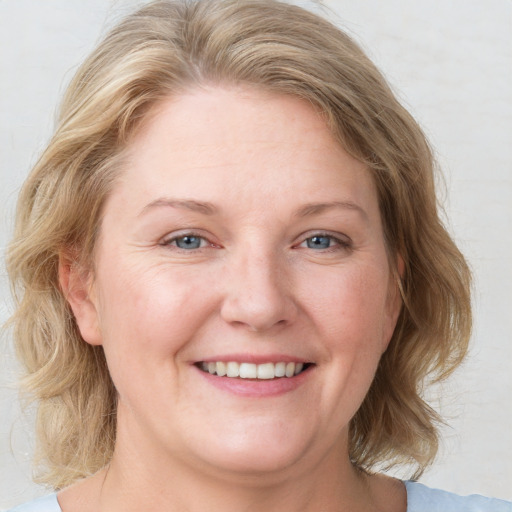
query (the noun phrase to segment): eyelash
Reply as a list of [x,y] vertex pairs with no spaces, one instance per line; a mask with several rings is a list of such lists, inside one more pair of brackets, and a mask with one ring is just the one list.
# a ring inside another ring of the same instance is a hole
[[[194,232],[186,232],[174,236],[170,238],[167,238],[162,241],[161,245],[174,247],[178,250],[186,252],[191,252],[206,248],[207,247],[215,247],[215,245],[206,238]],[[179,240],[185,239],[187,238],[192,238],[199,239],[201,244],[199,247],[190,249],[190,248],[186,249],[178,246],[177,244]]]
[[296,247],[300,247],[304,244],[307,244],[308,240],[311,240],[315,238],[326,238],[330,240],[335,242],[335,246],[330,246],[326,248],[314,249],[311,247],[304,247],[307,248],[312,249],[316,252],[334,252],[342,250],[348,250],[352,248],[352,241],[338,237],[329,233],[321,232],[317,232],[319,233],[314,233],[307,237]]
[[[341,250],[348,250],[352,248],[352,244],[350,240],[343,239],[329,233],[321,232],[314,233],[304,239],[298,244],[293,247],[296,248],[301,248],[305,243],[306,245],[304,248],[312,249],[316,252],[335,252]],[[193,252],[210,247],[220,247],[217,246],[206,238],[195,232],[185,232],[163,240],[161,245],[174,247],[178,250],[186,252]],[[315,238],[325,238],[329,239],[329,243],[334,242],[336,245],[323,248],[318,248],[308,247],[307,242]],[[199,239],[200,247],[185,248],[177,246],[178,242],[179,241],[187,238],[191,238]]]

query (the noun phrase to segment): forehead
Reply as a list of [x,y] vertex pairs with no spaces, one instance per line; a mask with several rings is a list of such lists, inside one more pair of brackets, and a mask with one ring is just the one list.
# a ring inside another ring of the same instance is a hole
[[158,195],[176,195],[187,198],[192,194],[198,200],[227,202],[231,197],[242,207],[258,201],[272,205],[284,196],[302,198],[308,202],[326,202],[353,199],[367,204],[374,199],[375,191],[372,178],[363,164],[350,156],[336,141],[318,110],[305,100],[246,87],[208,87],[168,98],[153,108],[130,143],[121,185],[127,194],[137,195],[147,201],[155,201]]
[[136,133],[131,146],[134,150],[139,150],[158,134],[162,137],[169,136],[169,142],[173,142],[173,149],[187,150],[189,146],[181,143],[195,139],[198,144],[217,144],[219,148],[228,148],[240,145],[257,145],[273,141],[290,142],[308,140],[308,146],[315,147],[322,145],[332,146],[336,145],[319,109],[307,101],[296,96],[280,94],[251,86],[206,86],[194,88],[182,94],[171,96],[159,102],[149,111]]

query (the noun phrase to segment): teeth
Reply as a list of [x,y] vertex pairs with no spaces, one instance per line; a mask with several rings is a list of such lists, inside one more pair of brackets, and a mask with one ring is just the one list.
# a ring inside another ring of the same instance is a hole
[[225,363],[221,362],[217,362],[216,365],[216,374],[219,376],[225,376],[227,373],[227,368]]
[[275,368],[274,364],[270,363],[265,363],[267,364],[261,364],[257,366],[257,378],[260,379],[271,379],[275,377]]
[[275,368],[274,373],[275,373],[275,377],[284,377],[286,372],[286,363],[282,362],[280,362],[275,364]]
[[257,364],[249,363],[240,363],[231,361],[229,362],[202,362],[199,367],[204,371],[216,376],[226,376],[231,378],[256,379],[269,380],[275,378],[287,377],[289,378],[299,374],[304,370],[304,363],[285,362]]
[[253,378],[251,379],[257,378],[257,367],[255,364],[245,363],[241,363],[239,369],[239,374],[240,378]]
[[228,362],[227,365],[227,373],[226,373],[228,377],[238,377],[239,375],[240,366],[238,363],[234,362]]

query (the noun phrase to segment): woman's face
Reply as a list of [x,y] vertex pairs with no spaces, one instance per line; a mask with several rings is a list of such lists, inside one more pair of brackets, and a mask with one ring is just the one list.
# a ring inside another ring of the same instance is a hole
[[106,204],[98,242],[92,288],[81,306],[73,305],[82,334],[89,343],[103,345],[111,374],[119,395],[118,441],[151,460],[152,455],[201,467],[240,472],[265,472],[316,463],[323,458],[347,456],[347,425],[362,402],[393,331],[400,305],[389,268],[375,187],[367,169],[338,146],[319,114],[305,100],[248,89],[211,87],[167,100],[155,109],[132,141],[125,167]]

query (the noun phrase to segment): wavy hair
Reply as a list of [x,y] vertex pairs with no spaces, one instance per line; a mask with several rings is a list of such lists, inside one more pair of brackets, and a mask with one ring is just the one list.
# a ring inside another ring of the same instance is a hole
[[[445,379],[465,356],[471,327],[470,276],[467,264],[440,220],[435,192],[435,165],[429,144],[415,120],[400,104],[379,71],[350,37],[325,19],[298,7],[272,0],[156,0],[128,16],[112,29],[79,69],[64,96],[55,133],[22,188],[18,204],[15,236],[8,249],[7,264],[17,306],[11,321],[17,353],[25,367],[24,390],[38,403],[36,459],[40,470],[39,479],[59,489],[97,471],[111,460],[116,434],[116,392],[110,378],[102,347],[91,346],[82,339],[58,281],[59,256],[65,251],[75,254],[80,263],[92,264],[104,203],[122,169],[124,151],[145,114],[163,99],[202,84],[242,84],[304,99],[320,109],[337,140],[348,153],[365,163],[375,180],[390,262],[405,303],[388,349],[382,357],[372,387],[350,425],[350,456],[354,464],[366,471],[401,463],[414,463],[417,477],[434,458],[438,444],[438,416],[421,396],[426,381]],[[396,254],[404,261],[404,270],[398,276]]]

